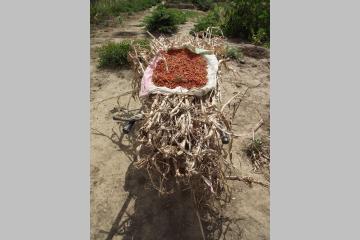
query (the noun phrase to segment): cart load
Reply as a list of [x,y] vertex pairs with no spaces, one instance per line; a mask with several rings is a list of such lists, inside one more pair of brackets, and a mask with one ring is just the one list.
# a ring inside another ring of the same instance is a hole
[[218,61],[215,55],[210,51],[198,48],[192,49],[188,47],[176,49],[170,49],[166,51],[161,51],[154,57],[144,73],[141,82],[141,86],[140,97],[156,93],[163,94],[181,94],[202,96],[216,87],[217,80],[216,76],[218,69]]

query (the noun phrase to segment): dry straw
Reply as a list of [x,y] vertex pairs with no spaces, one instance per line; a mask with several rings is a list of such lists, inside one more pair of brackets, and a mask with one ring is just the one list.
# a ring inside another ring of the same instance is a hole
[[[137,133],[136,158],[136,166],[147,171],[153,187],[158,190],[160,194],[172,194],[178,189],[191,189],[198,209],[210,207],[215,207],[215,202],[229,202],[231,198],[229,188],[226,182],[233,170],[231,149],[232,139],[235,135],[231,128],[231,121],[243,95],[238,94],[228,102],[221,106],[219,86],[221,82],[221,74],[225,65],[224,53],[225,49],[224,38],[212,35],[213,29],[209,29],[205,32],[199,33],[195,36],[176,37],[168,38],[163,37],[155,38],[149,33],[153,38],[150,45],[150,50],[134,43],[129,59],[132,64],[135,74],[132,84],[134,90],[133,97],[138,98],[142,76],[151,59],[162,52],[174,48],[203,48],[211,51],[219,58],[218,84],[215,89],[201,97],[175,94],[170,95],[154,94],[140,99],[142,103],[140,128]],[[228,145],[224,145],[222,139],[225,135],[231,139]]]

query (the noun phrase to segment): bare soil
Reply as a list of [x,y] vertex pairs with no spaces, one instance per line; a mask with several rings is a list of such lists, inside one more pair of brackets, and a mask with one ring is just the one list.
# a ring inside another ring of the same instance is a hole
[[[142,18],[150,12],[149,10],[131,15],[121,25],[95,29],[91,30],[91,173],[91,240],[102,240],[109,239],[114,234],[113,239],[144,239],[148,240],[183,239],[201,239],[199,227],[191,203],[185,193],[168,198],[159,198],[158,194],[146,186],[143,174],[135,169],[132,164],[134,148],[132,144],[136,131],[128,135],[123,135],[120,126],[112,120],[112,111],[118,104],[132,108],[138,108],[141,104],[130,99],[130,95],[125,93],[131,90],[130,82],[133,76],[131,69],[101,70],[97,68],[98,57],[95,49],[108,41],[120,41],[124,39],[134,39],[148,37],[140,25]],[[245,64],[230,62],[229,65],[238,71],[240,75],[236,81],[227,76],[222,83],[222,98],[225,103],[233,94],[245,91],[245,85],[258,86],[248,91],[237,113],[233,126],[236,133],[243,137],[234,139],[233,150],[233,157],[239,176],[250,176],[255,179],[269,184],[269,170],[265,169],[262,173],[253,173],[251,163],[243,151],[246,144],[252,136],[252,132],[262,117],[264,123],[256,133],[256,136],[269,140],[270,129],[269,122],[269,114],[270,102],[269,96],[270,80],[270,65],[268,51],[261,49],[260,54],[257,47],[229,40],[229,44],[239,46],[251,53],[244,57]],[[225,218],[221,219],[223,229],[204,229],[208,232],[217,231],[221,236],[212,239],[237,239],[262,240],[269,239],[270,234],[269,225],[270,218],[269,201],[269,189],[259,185],[254,184],[250,186],[243,182],[235,181],[229,181],[233,194],[232,202],[226,209]],[[188,22],[180,27],[178,34],[187,34],[194,23]],[[127,201],[130,192],[134,198]]]

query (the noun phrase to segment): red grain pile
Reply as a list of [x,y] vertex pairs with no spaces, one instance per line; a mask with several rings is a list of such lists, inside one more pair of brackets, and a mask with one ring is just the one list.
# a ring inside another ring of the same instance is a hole
[[[188,89],[204,86],[207,82],[207,63],[204,57],[198,54],[196,54],[187,49],[178,49],[176,50],[170,50],[162,54],[166,58],[166,65],[164,61],[165,60],[159,60],[154,70],[153,77],[153,83],[157,86],[162,86],[173,89],[178,86]],[[166,66],[167,64],[168,70],[167,72]]]

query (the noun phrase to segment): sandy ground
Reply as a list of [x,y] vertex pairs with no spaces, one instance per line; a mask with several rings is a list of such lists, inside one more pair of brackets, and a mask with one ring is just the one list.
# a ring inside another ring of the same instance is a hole
[[[121,25],[92,30],[91,35],[91,165],[91,240],[98,240],[108,239],[110,230],[117,222],[117,216],[122,214],[121,209],[126,201],[129,191],[136,196],[136,200],[131,199],[125,213],[120,222],[120,228],[112,239],[201,239],[198,226],[191,211],[192,206],[187,205],[186,196],[179,196],[162,202],[153,191],[143,188],[142,177],[132,177],[134,169],[131,163],[133,158],[133,147],[132,143],[133,135],[123,136],[118,125],[112,120],[112,109],[117,106],[117,96],[131,90],[130,81],[132,77],[131,69],[107,70],[97,69],[97,55],[95,49],[107,41],[120,41],[124,39],[144,38],[146,35],[139,21],[150,11],[146,11],[130,16]],[[233,126],[234,131],[245,136],[234,139],[233,150],[233,157],[239,176],[252,176],[254,179],[269,183],[269,171],[265,169],[264,173],[254,173],[250,162],[243,151],[245,145],[252,134],[252,130],[263,117],[264,123],[261,128],[257,131],[256,136],[266,138],[270,135],[269,120],[269,111],[270,65],[268,56],[264,58],[256,58],[245,56],[245,64],[230,62],[230,66],[238,70],[240,75],[236,82],[226,76],[222,85],[222,94],[224,102],[234,94],[246,90],[244,84],[252,86],[261,85],[248,91],[237,113]],[[233,192],[233,199],[231,203],[226,209],[227,220],[232,220],[231,224],[224,224],[222,237],[215,239],[237,239],[260,240],[269,239],[270,234],[269,223],[270,218],[269,201],[269,189],[258,185],[249,186],[243,182],[235,181],[229,181]],[[130,99],[130,95],[125,95],[119,99],[120,106],[130,104],[130,108],[137,108],[140,104]],[[253,57],[253,46],[234,42],[228,43],[242,47]],[[193,23],[189,22],[181,26],[178,34],[187,34]],[[121,229],[129,229],[124,233]]]

